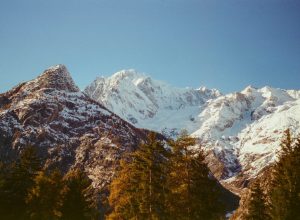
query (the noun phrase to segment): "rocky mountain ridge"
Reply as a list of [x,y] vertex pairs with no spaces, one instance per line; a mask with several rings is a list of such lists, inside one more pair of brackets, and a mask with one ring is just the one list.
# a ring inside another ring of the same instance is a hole
[[[150,131],[135,127],[118,116],[96,101],[92,99],[84,93],[76,86],[67,69],[64,65],[58,65],[49,68],[34,80],[22,83],[3,94],[0,94],[0,157],[1,161],[13,161],[26,147],[35,146],[44,163],[44,168],[57,168],[65,173],[74,168],[79,168],[85,172],[92,181],[92,195],[99,203],[101,197],[106,195],[108,186],[115,174],[119,166],[119,160],[138,148],[141,143],[145,142]],[[222,192],[222,200],[226,201],[226,210],[231,210],[237,207],[238,197],[220,185]],[[157,137],[162,140],[166,140],[166,138],[157,132]]]
[[1,157],[5,159],[12,158],[26,147],[30,145],[38,147],[41,157],[45,159],[45,167],[59,167],[62,171],[67,171],[73,167],[80,167],[84,169],[92,180],[95,187],[102,188],[111,180],[117,165],[117,163],[124,153],[134,150],[141,141],[145,141],[148,131],[136,128],[119,117],[80,91],[73,81],[66,67],[62,65],[57,65],[48,69],[34,80],[20,84],[6,93],[0,94],[0,129]]
[[[150,129],[174,138],[182,129],[186,129],[191,135],[199,139],[206,150],[207,156],[207,161],[212,172],[225,187],[242,196],[247,194],[247,186],[252,180],[263,177],[276,158],[283,131],[289,127],[294,134],[299,133],[300,113],[300,91],[277,89],[269,87],[258,89],[250,86],[240,92],[223,95],[217,90],[203,87],[199,89],[183,88],[176,88],[133,70],[127,70],[121,71],[108,78],[98,78],[82,92],[75,84],[66,67],[62,65],[57,65],[49,68],[36,79],[23,83],[0,95],[0,157],[13,159],[14,155],[30,145],[38,146],[41,157],[45,159],[45,167],[58,167],[65,172],[74,167],[81,167],[92,180],[94,188],[101,189],[108,185],[112,178],[118,165],[118,160],[124,156],[126,152],[134,151],[139,143],[145,141]],[[241,207],[237,213],[243,213]]]

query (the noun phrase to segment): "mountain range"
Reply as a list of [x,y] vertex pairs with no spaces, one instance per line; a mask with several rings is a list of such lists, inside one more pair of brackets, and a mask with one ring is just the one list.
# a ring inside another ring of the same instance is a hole
[[198,139],[206,154],[206,160],[211,171],[221,184],[233,192],[242,196],[249,183],[266,172],[275,160],[280,149],[280,142],[284,130],[290,128],[293,133],[297,134],[300,130],[300,90],[287,90],[269,87],[257,88],[250,86],[239,92],[223,94],[219,90],[202,87],[198,89],[188,88],[177,88],[133,70],[123,70],[114,74],[110,77],[98,77],[81,92],[75,84],[67,69],[64,65],[57,65],[49,68],[34,80],[22,83],[8,91],[0,95],[0,155],[4,158],[12,158],[27,146],[32,145],[39,147],[40,156],[45,159],[45,167],[58,167],[65,172],[74,167],[80,167],[92,178],[94,188],[104,188],[113,178],[119,160],[128,152],[134,151],[140,142],[145,141],[150,130],[156,132],[159,137],[164,140],[176,137],[182,130],[186,130],[190,135]]
[[107,78],[99,77],[84,89],[85,93],[125,120],[137,127],[156,131],[170,137],[176,136],[183,129],[187,130],[190,135],[200,139],[207,152],[207,161],[212,171],[218,179],[225,183],[233,186],[237,192],[246,185],[249,179],[254,179],[260,172],[273,163],[280,148],[280,142],[284,130],[290,128],[293,133],[300,133],[300,90],[287,90],[269,87],[257,88],[250,86],[239,92],[224,94],[215,89],[209,89],[202,87],[198,89],[186,88],[177,88],[153,79],[145,74],[141,74],[134,70],[123,70]]

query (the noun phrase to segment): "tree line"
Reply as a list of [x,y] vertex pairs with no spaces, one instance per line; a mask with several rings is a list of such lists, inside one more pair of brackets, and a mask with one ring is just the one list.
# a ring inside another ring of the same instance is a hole
[[201,219],[205,220],[216,219],[223,219],[225,215],[225,207],[221,199],[221,191],[217,182],[211,174],[204,160],[205,158],[203,151],[195,151],[196,139],[190,137],[185,133],[181,134],[176,141],[170,141],[167,149],[162,141],[156,139],[155,134],[151,133],[148,142],[140,146],[137,150],[121,161],[120,168],[117,173],[116,177],[112,182],[110,187],[109,204],[111,208],[110,213],[106,216],[108,220],[131,219],[137,220],[144,219],[171,219],[194,220]]
[[98,219],[102,218],[124,220],[131,219],[146,220],[159,219],[203,219],[207,220],[214,219],[223,219],[225,212],[225,205],[221,198],[222,194],[220,185],[210,172],[204,161],[205,157],[203,151],[196,149],[196,139],[189,137],[186,133],[182,133],[177,140],[171,140],[167,144],[157,139],[155,133],[150,133],[147,141],[139,146],[135,151],[130,153],[120,161],[115,177],[108,188],[109,193],[99,200],[104,201],[102,208],[91,194],[91,180],[81,170],[71,170],[64,175],[57,169],[48,170],[43,168],[42,163],[37,154],[37,149],[33,147],[28,147],[24,149],[17,160],[13,162],[0,161],[0,219],[62,219],[66,220],[87,219]]
[[[205,220],[224,219],[225,207],[220,186],[208,169],[203,151],[196,147],[196,139],[189,137],[186,133],[182,133],[177,140],[171,140],[166,144],[156,138],[155,134],[151,133],[147,141],[121,160],[115,176],[109,187],[109,194],[103,199],[107,201],[107,208],[98,208],[98,202],[90,195],[91,189],[91,181],[84,172],[74,169],[63,175],[59,170],[55,169],[48,170],[44,169],[35,147],[26,147],[15,161],[11,162],[0,160],[0,219],[16,220],[21,219],[58,219],[71,220],[98,219],[102,217],[111,220],[133,219],[140,220],[165,219],[180,220],[201,219]],[[296,220],[300,218],[300,136],[294,139],[288,129],[282,141],[278,159],[273,166],[267,191],[263,189],[260,182],[252,183],[247,209],[242,218],[246,220]]]

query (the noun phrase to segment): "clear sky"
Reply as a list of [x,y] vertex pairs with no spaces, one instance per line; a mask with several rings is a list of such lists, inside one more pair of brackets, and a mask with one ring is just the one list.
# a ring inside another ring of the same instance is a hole
[[250,84],[257,87],[267,85],[275,87],[300,89],[300,0],[295,0],[0,0],[0,92],[3,92],[22,81],[33,79],[49,66],[57,64],[65,64],[68,68],[77,84],[83,88],[99,75],[108,76],[119,70],[132,68],[175,86],[196,88],[202,85],[212,88],[216,88],[224,92],[238,91]]

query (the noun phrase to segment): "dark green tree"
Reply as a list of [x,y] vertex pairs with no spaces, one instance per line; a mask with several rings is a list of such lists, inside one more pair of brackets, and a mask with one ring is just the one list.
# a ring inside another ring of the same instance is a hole
[[1,216],[6,219],[22,219],[27,218],[27,209],[26,198],[29,191],[34,185],[34,179],[38,172],[41,168],[41,161],[37,153],[37,148],[29,146],[24,149],[21,154],[19,159],[15,162],[2,164],[3,168],[1,172],[5,176],[1,178],[0,182],[1,186],[0,193],[0,208]]
[[70,220],[70,219],[75,220],[93,219],[96,214],[95,207],[92,207],[92,204],[87,195],[91,187],[91,181],[84,172],[78,169],[69,171],[65,176],[64,179],[65,186],[62,192],[63,196],[62,206],[61,211],[61,219]]
[[63,196],[62,195],[63,190],[65,186],[64,186],[61,173],[57,170],[54,170],[47,175],[45,171],[40,171],[38,175],[34,178],[34,186],[29,192],[27,196],[28,214],[31,219],[59,219],[61,216],[61,209]]
[[37,149],[33,147],[26,147],[16,161],[11,163],[0,161],[0,219],[17,220],[22,219],[75,219],[94,219],[99,216],[94,203],[90,202],[87,194],[91,192],[91,181],[84,173],[79,170],[73,170],[69,172],[63,177],[58,170],[50,171],[41,170],[41,161],[37,153]]
[[11,174],[11,166],[8,164],[1,161],[0,164],[0,216],[5,219],[12,219],[13,217],[9,211],[11,210],[11,206],[13,202],[11,200],[10,193],[12,192],[11,187],[9,183],[8,179]]

